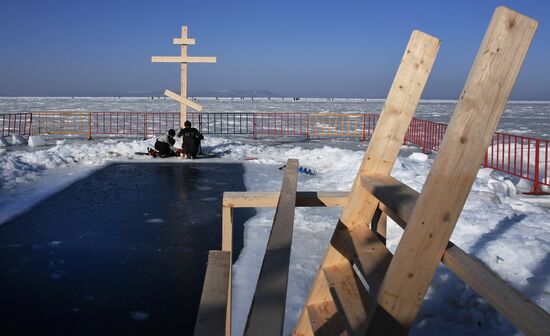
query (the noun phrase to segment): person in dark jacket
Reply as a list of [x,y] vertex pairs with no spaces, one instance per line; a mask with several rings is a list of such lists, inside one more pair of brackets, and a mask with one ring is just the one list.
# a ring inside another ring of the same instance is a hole
[[156,139],[155,146],[154,144],[155,149],[159,152],[159,156],[163,158],[166,157],[176,156],[176,152],[174,148],[175,141],[174,137],[176,133],[174,129],[170,129],[167,134],[163,135]]
[[187,120],[184,124],[185,128],[181,128],[178,134],[178,137],[183,137],[182,148],[188,159],[197,159],[197,154],[200,148],[200,141],[204,138],[202,134],[195,128],[191,128],[191,122]]

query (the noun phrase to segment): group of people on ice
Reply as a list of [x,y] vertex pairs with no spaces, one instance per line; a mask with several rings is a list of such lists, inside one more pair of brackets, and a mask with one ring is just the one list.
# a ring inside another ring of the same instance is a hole
[[174,149],[176,133],[174,129],[170,129],[167,134],[160,136],[156,141],[154,147],[160,157],[169,157],[176,156],[181,153],[184,153],[187,159],[196,159],[200,149],[200,141],[205,137],[195,128],[191,127],[191,122],[187,120],[184,124],[184,128],[181,128],[176,137],[183,137],[182,142],[182,149]]

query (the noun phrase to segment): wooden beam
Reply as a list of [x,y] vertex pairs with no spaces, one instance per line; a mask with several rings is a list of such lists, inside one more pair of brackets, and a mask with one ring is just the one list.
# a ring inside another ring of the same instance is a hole
[[[223,197],[223,205],[228,207],[237,208],[272,208],[276,207],[280,192],[224,192]],[[296,207],[333,207],[344,206],[347,200],[348,192],[322,192],[298,191],[296,194]]]
[[228,285],[231,263],[231,257],[229,252],[221,251],[210,251],[208,257],[208,263],[196,322],[194,336],[225,335],[229,335],[230,331],[226,329],[226,324],[228,291]]
[[[343,210],[334,238],[342,237],[347,239],[347,244],[338,244],[338,249],[332,241],[323,260],[322,267],[337,264],[345,261],[349,256],[344,255],[346,246],[352,245],[352,253],[356,251],[359,261],[358,265],[363,276],[369,284],[371,295],[376,291],[386,266],[391,258],[391,254],[375,233],[370,230],[368,226],[378,206],[378,201],[361,187],[359,175],[376,173],[389,175],[394,163],[430,72],[440,45],[440,41],[432,36],[415,30],[411,36],[386,100],[384,107],[354,183],[347,203]],[[306,306],[312,304],[331,300],[330,294],[323,275],[318,273],[306,302]],[[309,329],[307,317],[303,310],[295,330],[295,335],[305,335]],[[350,237],[352,244],[348,244]]]
[[352,265],[348,262],[323,268],[323,272],[326,278],[330,291],[340,315],[340,317],[350,335],[363,335],[367,326],[365,317],[369,309],[372,304],[372,300],[353,269]]
[[217,62],[217,58],[216,57],[202,56],[188,56],[184,58],[183,57],[183,62],[192,63],[215,63]]
[[378,305],[370,316],[371,320],[368,331],[372,335],[399,335],[407,331],[414,322],[421,303],[440,261],[470,190],[489,143],[508,100],[510,94],[537,26],[536,21],[504,7],[498,7],[494,14],[441,145],[408,224],[385,276],[377,298]]
[[176,45],[195,45],[196,42],[195,39],[187,38],[173,38],[173,44]]
[[[231,263],[232,266],[232,263],[233,258],[232,253],[232,244],[233,214],[233,208],[222,206],[222,251],[229,252]],[[230,332],[231,331],[232,305],[232,267],[230,267],[229,273],[228,290],[227,311],[226,326],[226,330]]]
[[286,166],[280,195],[271,231],[256,288],[249,313],[244,335],[282,335],[283,331],[289,267],[296,197],[298,160],[289,159]]
[[[468,254],[450,241],[440,261],[469,286],[485,299],[497,310],[514,324],[520,330],[527,335],[543,335],[550,334],[550,315],[543,310],[502,279],[483,263]],[[404,229],[410,219],[419,197],[419,193],[391,176],[378,175],[362,176],[362,185],[383,204],[382,209],[399,225]]]
[[217,59],[216,57],[200,56],[187,56],[183,57],[179,56],[152,56],[152,62],[157,62],[180,63],[216,63]]
[[[183,61],[180,65],[180,70],[181,74],[180,81],[180,97],[187,99],[187,70],[188,64]],[[180,128],[186,127],[184,125],[187,120],[187,104],[180,102]],[[183,43],[180,47],[180,54],[181,58],[187,57],[188,53],[188,46]],[[188,26],[182,26],[181,37],[183,40],[188,38]]]
[[179,63],[183,62],[183,58],[180,56],[152,56],[151,61],[154,62],[162,62]]
[[200,112],[203,108],[201,105],[181,96],[167,89],[166,89],[164,93],[164,95],[165,95],[175,100],[192,108]]

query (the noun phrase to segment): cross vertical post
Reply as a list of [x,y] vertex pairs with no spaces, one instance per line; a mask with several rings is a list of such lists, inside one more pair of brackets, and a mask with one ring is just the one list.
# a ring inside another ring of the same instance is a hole
[[[181,97],[187,98],[187,62],[181,62]],[[183,123],[187,120],[187,105],[180,102],[180,127],[183,127]],[[187,40],[188,30],[187,26],[182,26],[181,35],[182,40]],[[187,45],[183,43],[181,45],[181,58],[187,57]]]

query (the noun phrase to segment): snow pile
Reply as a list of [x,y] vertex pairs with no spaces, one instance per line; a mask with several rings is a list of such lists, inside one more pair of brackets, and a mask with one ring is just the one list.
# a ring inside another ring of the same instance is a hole
[[9,145],[8,141],[4,138],[6,137],[1,137],[0,135],[0,147],[5,147]]
[[[497,176],[489,169],[481,169],[451,239],[456,244],[485,263],[507,281],[544,309],[550,311],[550,282],[548,278],[550,242],[550,210],[522,201],[517,193],[518,186],[511,180]],[[95,140],[91,142],[55,140],[56,145],[37,148],[10,147],[0,158],[0,223],[30,205],[112,160],[154,159],[147,156],[139,156],[134,152],[143,152],[155,141],[151,139],[146,141]],[[346,191],[350,189],[364,154],[364,150],[351,150],[327,141],[323,143],[269,143],[209,136],[203,143],[203,151],[241,162],[245,168],[245,183],[249,191],[278,191],[282,182],[283,171],[278,169],[289,158],[299,158],[300,165],[317,171],[315,176],[299,174],[298,190]],[[454,335],[473,334],[496,335],[516,333],[515,328],[446,268],[439,267],[411,333],[413,335]],[[296,208],[284,334],[291,333],[328,244],[340,212],[338,208]],[[273,219],[274,209],[257,209],[257,215],[245,223],[243,249],[233,269],[233,331],[235,335],[242,334]],[[412,147],[404,147],[394,166],[392,175],[419,192],[435,157],[420,153]],[[394,252],[403,230],[389,219],[388,228],[388,248]],[[181,162],[176,159],[163,159],[168,161]]]
[[28,143],[25,137],[20,135],[15,135],[15,134],[11,136],[11,144],[14,145],[20,145]]
[[42,136],[38,136],[34,135],[36,136],[29,136],[28,141],[28,145],[32,147],[38,147],[45,146],[46,144],[46,142]]

